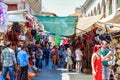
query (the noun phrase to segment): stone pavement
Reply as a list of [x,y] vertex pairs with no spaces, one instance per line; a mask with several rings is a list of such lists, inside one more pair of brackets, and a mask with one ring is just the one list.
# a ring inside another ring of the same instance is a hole
[[72,72],[74,73],[69,72],[67,73],[62,73],[62,80],[92,80],[92,76],[87,74],[79,73]]
[[43,68],[41,72],[39,72],[34,80],[92,80],[92,76],[87,74],[78,73],[74,72],[69,72],[65,70],[67,69],[57,68],[55,69],[57,70],[52,70],[51,67],[51,62],[49,66],[47,66],[43,65]]

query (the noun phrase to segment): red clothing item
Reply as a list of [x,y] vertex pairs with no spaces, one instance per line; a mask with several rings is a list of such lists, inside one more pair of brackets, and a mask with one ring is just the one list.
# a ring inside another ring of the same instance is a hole
[[30,65],[34,65],[34,63],[31,59],[29,62]]
[[102,80],[102,59],[100,55],[97,55],[94,63],[94,67],[96,74],[97,75],[93,75],[93,80]]

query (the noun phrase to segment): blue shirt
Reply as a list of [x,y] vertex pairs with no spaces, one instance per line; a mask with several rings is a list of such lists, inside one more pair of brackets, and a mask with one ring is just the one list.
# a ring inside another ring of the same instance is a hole
[[27,66],[29,61],[28,60],[28,55],[26,51],[22,50],[18,52],[17,58],[18,64],[22,67]]

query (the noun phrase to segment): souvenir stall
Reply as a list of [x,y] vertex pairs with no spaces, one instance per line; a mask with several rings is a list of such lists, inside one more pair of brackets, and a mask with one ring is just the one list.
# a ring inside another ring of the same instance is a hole
[[34,27],[34,23],[33,18],[32,18],[25,13],[27,11],[21,10],[22,11],[18,10],[20,11],[9,11],[8,13],[8,17],[9,21],[7,33],[4,35],[4,41],[10,41],[11,42],[13,47],[15,46],[19,46],[25,44],[23,45],[28,45],[30,41],[31,42],[35,42],[34,41],[33,37],[36,35],[36,29]]
[[[6,4],[3,3],[0,1],[0,55],[1,55],[1,52],[4,45],[4,39],[3,39],[3,35],[7,32],[7,24],[8,24],[8,21],[7,21],[7,14],[6,13],[7,13],[7,9],[8,9],[7,7],[8,7]],[[0,72],[2,67],[2,64],[0,63]],[[0,61],[1,62],[1,61]]]
[[[12,48],[16,50],[18,46],[26,45],[27,46],[30,42],[34,42],[34,39],[37,33],[36,34],[36,30],[34,26],[34,21],[32,21],[31,17],[30,17],[25,13],[22,11],[11,11],[9,12],[8,13],[8,18],[9,20],[7,32],[4,34],[2,39],[6,42],[6,41],[10,41],[12,44]],[[28,76],[31,80],[34,76],[35,77],[36,74],[32,73],[33,72],[28,72]]]
[[115,76],[116,73],[115,79],[116,78],[118,78],[114,80],[116,80],[120,79],[120,70],[119,66],[120,66],[119,60],[120,60],[119,56],[120,50],[120,34],[119,36],[120,32],[120,21],[119,23],[120,19],[120,8],[116,10],[117,11],[113,13],[105,18],[100,20],[99,23],[106,25],[107,28],[110,35],[111,35],[111,39],[110,46],[112,46],[112,48],[114,51],[113,57],[112,55],[110,59],[109,65],[113,67],[112,69]]
[[114,73],[115,76],[116,74],[115,78],[118,79],[120,79],[120,34],[119,36],[120,32],[120,27],[117,31],[111,32],[112,40],[110,44],[110,45],[114,47],[111,49],[114,49],[114,55],[113,53],[114,57],[112,55],[109,62],[109,63],[112,67],[112,69]]
[[77,36],[75,40],[74,39],[74,44],[77,45],[79,44],[83,49],[82,53],[83,51],[83,63],[82,61],[83,65],[82,69],[84,73],[91,73],[92,71],[91,66],[90,62],[91,64],[91,58],[93,51],[93,47],[95,43],[96,45],[99,41],[99,33],[96,33],[102,28],[96,24],[98,20],[99,21],[102,17],[103,19],[104,15],[99,15],[95,16],[87,17],[83,18],[79,18],[78,21],[76,28],[76,36]]
[[26,22],[26,19],[24,18],[24,14],[18,11],[14,12],[8,12],[8,21],[9,19],[8,28],[6,34],[4,36],[4,41],[10,41],[11,42],[13,47],[17,45],[19,40],[20,40],[20,36],[23,32],[24,30],[23,31],[24,27],[24,22]]
[[100,31],[98,31],[102,29],[101,28],[97,26],[93,25],[96,27],[92,27],[91,30],[90,30],[87,32],[83,31],[85,32],[81,33],[81,35],[77,36],[73,42],[74,46],[74,47],[80,45],[81,49],[82,47],[83,57],[83,63],[82,61],[83,65],[82,69],[84,73],[91,73],[91,63],[90,65],[91,61],[91,57],[93,52],[93,47],[94,45],[99,43],[100,39],[99,40]]

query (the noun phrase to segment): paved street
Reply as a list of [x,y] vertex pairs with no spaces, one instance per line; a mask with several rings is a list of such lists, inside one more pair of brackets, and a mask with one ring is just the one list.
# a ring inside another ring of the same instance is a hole
[[[43,68],[41,72],[39,72],[34,80],[92,80],[92,76],[90,75],[84,74],[80,74],[73,72],[67,72],[65,69],[59,68],[58,69],[53,71],[51,68],[51,65],[47,66],[43,65]],[[50,64],[51,64],[51,63],[50,62]]]
[[38,73],[35,79],[36,80],[62,80],[61,77],[62,76],[61,73],[62,73],[61,70],[52,70],[51,68],[51,64],[50,62],[49,66],[45,66],[43,61],[43,66],[42,71]]

